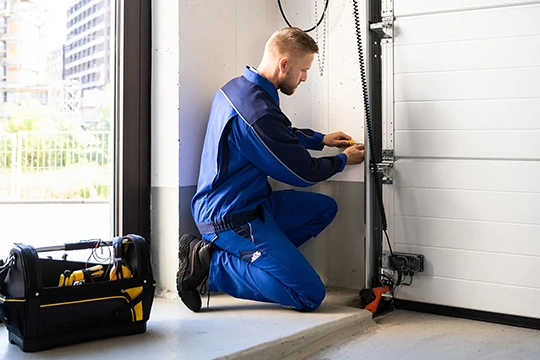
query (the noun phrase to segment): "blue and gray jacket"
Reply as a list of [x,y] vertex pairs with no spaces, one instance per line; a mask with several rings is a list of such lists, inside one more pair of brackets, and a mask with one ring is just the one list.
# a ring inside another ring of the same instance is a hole
[[244,74],[230,81],[217,92],[213,99],[201,161],[197,191],[192,201],[192,214],[197,225],[202,229],[202,224],[219,221],[232,215],[252,211],[270,196],[271,188],[267,180],[268,176],[293,186],[306,187],[325,180],[344,169],[347,159],[345,154],[316,158],[311,156],[307,149],[322,150],[323,134],[307,129],[296,129],[280,109],[278,92],[273,84],[250,67],[246,67]]

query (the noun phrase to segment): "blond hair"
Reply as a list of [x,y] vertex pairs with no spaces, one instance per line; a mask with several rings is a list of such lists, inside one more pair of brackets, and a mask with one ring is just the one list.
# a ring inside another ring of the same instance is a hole
[[313,38],[304,31],[296,27],[287,27],[275,32],[268,41],[265,48],[272,54],[277,57],[282,56],[304,55],[318,53],[319,47]]

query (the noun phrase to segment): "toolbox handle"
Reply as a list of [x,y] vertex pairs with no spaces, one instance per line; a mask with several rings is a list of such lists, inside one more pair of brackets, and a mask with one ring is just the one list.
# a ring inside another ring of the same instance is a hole
[[75,250],[90,249],[94,248],[99,245],[100,246],[112,246],[112,241],[104,241],[97,239],[93,239],[89,240],[83,240],[79,242],[75,243],[69,243],[61,245],[41,247],[34,249],[38,252],[59,251],[68,251]]

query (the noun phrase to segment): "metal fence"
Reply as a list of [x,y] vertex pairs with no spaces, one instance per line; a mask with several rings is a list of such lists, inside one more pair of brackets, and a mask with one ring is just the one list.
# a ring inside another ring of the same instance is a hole
[[109,131],[48,132],[20,131],[16,133],[0,134],[0,201],[27,200],[103,199],[109,199],[112,176],[112,155]]

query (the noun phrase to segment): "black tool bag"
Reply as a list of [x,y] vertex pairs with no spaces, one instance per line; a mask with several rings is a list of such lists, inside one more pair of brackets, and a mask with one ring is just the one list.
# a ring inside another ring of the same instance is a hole
[[[145,332],[153,301],[155,289],[155,284],[152,274],[147,241],[138,235],[128,235],[106,242],[98,240],[85,241],[54,247],[37,248],[19,243],[12,249],[8,258],[0,269],[0,316],[9,333],[9,341],[20,346],[24,352],[33,352],[85,341],[121,335],[129,335]],[[108,246],[113,247],[114,253],[109,262],[101,265],[103,270],[89,274],[89,268],[99,266],[99,262],[69,261],[64,255],[63,259],[39,258],[38,253],[54,251],[68,251],[84,249],[95,249],[101,251]],[[74,274],[71,278],[82,280],[69,283],[70,274]]]

